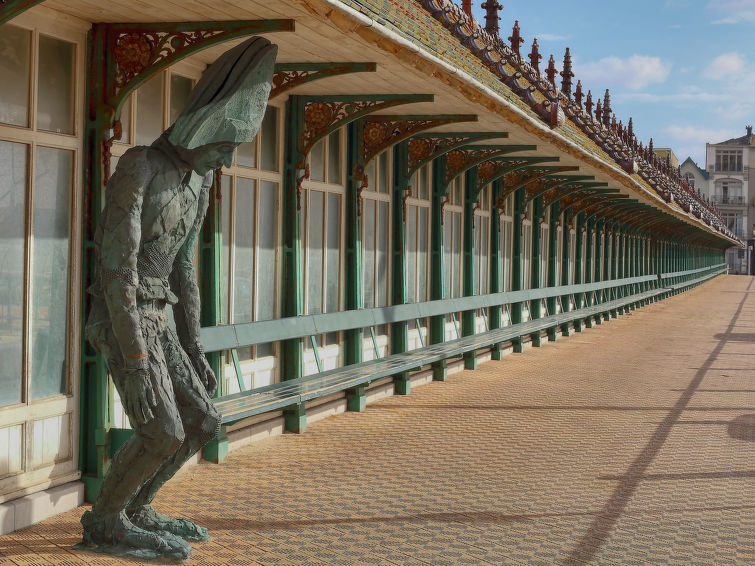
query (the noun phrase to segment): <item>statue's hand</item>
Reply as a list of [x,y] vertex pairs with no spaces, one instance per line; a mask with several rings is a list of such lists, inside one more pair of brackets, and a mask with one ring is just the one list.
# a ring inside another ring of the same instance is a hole
[[217,389],[217,379],[205,356],[201,344],[196,344],[186,350],[194,368],[200,380],[204,386],[209,396],[212,397]]
[[123,389],[122,402],[126,411],[130,418],[134,418],[138,425],[145,424],[154,418],[152,408],[157,405],[157,401],[154,387],[146,367],[124,370],[125,377],[123,385]]

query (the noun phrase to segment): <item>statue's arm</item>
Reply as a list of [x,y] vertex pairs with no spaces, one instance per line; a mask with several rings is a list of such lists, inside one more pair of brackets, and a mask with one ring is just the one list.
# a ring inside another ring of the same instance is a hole
[[209,173],[204,179],[201,188],[197,206],[197,214],[185,241],[175,259],[170,279],[170,284],[173,291],[179,298],[179,302],[174,308],[174,317],[178,337],[184,349],[189,352],[200,344],[199,336],[201,307],[198,287],[193,259],[201,228],[208,208],[209,198],[209,191],[212,181],[213,173]]
[[110,316],[113,331],[121,350],[126,369],[145,368],[148,351],[142,332],[136,301],[136,292],[138,285],[137,259],[141,240],[141,216],[144,194],[152,176],[146,148],[137,148],[126,153],[121,159],[117,170],[108,183],[107,196],[107,212],[101,220],[102,244],[100,251],[101,273],[101,284],[104,297]]

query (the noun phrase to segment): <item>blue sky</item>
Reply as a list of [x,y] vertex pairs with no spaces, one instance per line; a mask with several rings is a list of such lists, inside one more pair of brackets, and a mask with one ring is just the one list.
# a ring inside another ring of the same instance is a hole
[[[755,0],[582,0],[578,2],[550,1],[533,2],[498,0],[505,6],[501,13],[501,35],[507,43],[515,18],[519,21],[524,42],[521,52],[529,53],[533,37],[537,37],[543,57],[542,69],[553,52],[560,70],[566,46],[570,47],[574,61],[576,80],[581,78],[584,90],[591,89],[596,100],[609,88],[614,112],[625,123],[632,115],[636,134],[645,144],[652,136],[656,147],[671,147],[682,161],[689,155],[704,167],[706,141],[714,143],[745,135],[745,125],[755,123]],[[482,0],[474,0],[476,17],[484,25],[484,12],[479,6]]]

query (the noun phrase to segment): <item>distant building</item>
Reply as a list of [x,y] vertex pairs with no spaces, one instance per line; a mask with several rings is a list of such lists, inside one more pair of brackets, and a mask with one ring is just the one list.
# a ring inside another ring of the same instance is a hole
[[679,161],[677,157],[671,148],[655,148],[654,152],[656,155],[664,160],[668,158],[672,168],[677,169],[679,166]]
[[680,165],[681,175],[693,189],[700,194],[710,198],[709,183],[710,176],[708,172],[689,157]]
[[[709,175],[708,186],[708,194],[713,202],[719,209],[728,228],[743,241],[748,241],[748,250],[752,248],[752,241],[755,230],[755,207],[752,202],[755,197],[755,182],[751,188],[749,173],[751,164],[755,164],[755,146],[753,140],[752,126],[746,126],[746,135],[718,143],[706,144],[706,170]],[[748,260],[744,249],[734,247],[727,250],[727,261],[733,273],[753,273],[753,262]]]

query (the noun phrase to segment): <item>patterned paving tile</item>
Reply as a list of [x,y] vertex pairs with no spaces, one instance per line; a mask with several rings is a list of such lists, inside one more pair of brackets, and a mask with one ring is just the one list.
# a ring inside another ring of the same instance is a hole
[[[181,474],[163,490],[156,503],[162,511],[191,518],[210,528],[213,540],[197,545],[187,565],[424,565],[489,564],[521,566],[558,564],[752,566],[755,562],[755,439],[749,420],[755,413],[755,351],[741,339],[755,328],[755,303],[746,299],[755,284],[751,278],[730,276],[544,346],[414,390],[410,396],[385,399],[360,414],[348,413],[317,422],[305,434],[267,439],[232,453],[223,465],[202,464]],[[80,509],[0,538],[0,566],[138,563],[71,550],[79,535]]]

